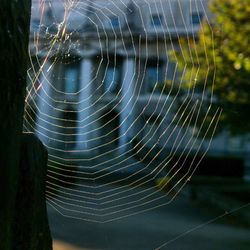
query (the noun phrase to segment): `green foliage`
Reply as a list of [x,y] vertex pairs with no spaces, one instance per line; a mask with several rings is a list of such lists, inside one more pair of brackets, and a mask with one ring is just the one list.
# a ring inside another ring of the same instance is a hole
[[[220,129],[228,130],[233,134],[242,134],[250,131],[250,50],[249,42],[250,38],[250,0],[243,0],[239,2],[238,0],[211,0],[209,7],[212,15],[209,21],[205,18],[198,33],[197,37],[182,38],[180,41],[180,50],[171,52],[172,59],[178,61],[179,70],[185,72],[185,82],[183,85],[185,89],[193,90],[201,96],[205,89],[206,97],[213,96],[213,98],[209,98],[203,99],[203,109],[200,114],[204,115],[211,102],[213,103],[211,111],[218,106],[222,107],[223,111],[219,124]],[[207,125],[211,120],[213,115],[208,115],[206,119]]]

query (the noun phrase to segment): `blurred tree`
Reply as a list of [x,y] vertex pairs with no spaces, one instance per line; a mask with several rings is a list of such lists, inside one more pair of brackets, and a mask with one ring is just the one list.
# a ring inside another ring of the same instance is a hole
[[[250,131],[250,48],[249,44],[250,38],[250,0],[244,0],[240,1],[234,0],[212,0],[209,6],[211,13],[209,20],[206,16],[203,19],[197,36],[191,36],[180,39],[180,50],[171,52],[171,57],[178,61],[179,69],[184,75],[184,89],[189,89],[191,93],[195,93],[192,97],[192,102],[200,101],[202,107],[197,114],[203,118],[210,105],[210,112],[206,118],[205,129],[209,125],[213,116],[213,112],[218,106],[223,108],[223,112],[219,124],[218,131],[225,130],[230,131],[232,135],[242,134]],[[202,119],[195,119],[196,125],[201,125]]]

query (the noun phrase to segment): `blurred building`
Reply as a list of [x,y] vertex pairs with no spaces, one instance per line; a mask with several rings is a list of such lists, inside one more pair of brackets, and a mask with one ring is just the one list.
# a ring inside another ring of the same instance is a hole
[[[79,151],[91,153],[100,153],[116,148],[121,152],[131,150],[139,145],[149,148],[162,148],[169,151],[175,149],[181,151],[188,147],[197,150],[206,151],[209,142],[192,139],[193,129],[186,130],[182,123],[176,122],[176,106],[177,100],[174,95],[168,96],[170,89],[163,88],[166,82],[177,87],[181,80],[182,72],[177,71],[177,65],[169,58],[168,51],[179,49],[179,38],[184,37],[196,37],[201,21],[205,18],[209,18],[207,11],[207,0],[172,0],[162,1],[158,0],[118,1],[99,0],[91,1],[52,1],[34,1],[31,22],[30,51],[32,61],[29,76],[30,83],[27,105],[26,125],[28,130],[34,130],[51,151]],[[228,137],[227,132],[215,139],[210,149],[211,154],[228,152],[242,154],[244,143],[242,139]]]

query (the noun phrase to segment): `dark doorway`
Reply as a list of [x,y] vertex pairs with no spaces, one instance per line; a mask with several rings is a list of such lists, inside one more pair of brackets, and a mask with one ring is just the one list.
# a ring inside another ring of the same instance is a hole
[[62,125],[61,123],[63,136],[63,141],[65,141],[64,145],[64,149],[69,150],[73,149],[76,143],[76,135],[77,129],[76,131],[77,123],[77,113],[72,109],[68,109],[64,111],[62,119]]
[[119,116],[117,112],[113,110],[112,111],[108,111],[103,114],[101,118],[101,135],[100,142],[102,147],[100,148],[102,152],[105,152],[116,149],[118,145],[119,127]]

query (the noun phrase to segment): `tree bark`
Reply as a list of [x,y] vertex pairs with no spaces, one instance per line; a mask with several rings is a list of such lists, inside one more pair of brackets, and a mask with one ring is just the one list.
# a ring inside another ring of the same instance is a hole
[[[0,250],[6,250],[15,249],[15,242],[12,241],[15,239],[15,219],[17,216],[15,208],[17,204],[17,192],[19,188],[19,181],[23,174],[20,170],[20,149],[22,132],[22,128],[24,104],[26,81],[26,70],[28,55],[29,29],[31,5],[31,0],[2,0],[0,12],[0,47],[1,51],[0,60],[0,100],[1,104],[0,113],[0,205]],[[20,208],[24,210],[27,208]]]
[[13,229],[14,233],[13,238],[14,245],[11,249],[20,250],[48,250],[52,249],[52,241],[48,223],[46,205],[45,194],[45,190],[47,166],[47,161],[48,155],[47,151],[43,145],[35,135],[31,133],[25,133],[22,135],[21,152],[21,156],[19,182],[16,201],[16,212],[15,221]]

